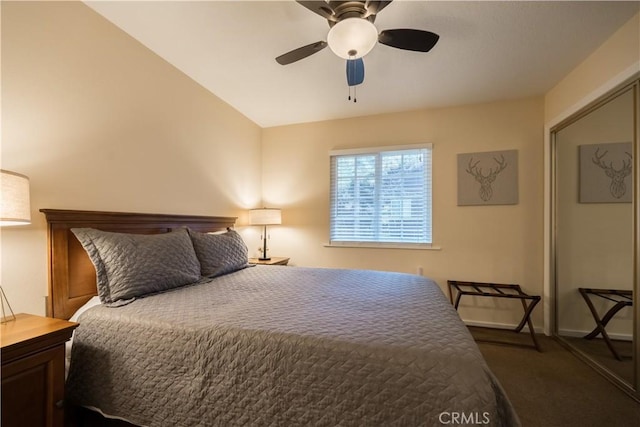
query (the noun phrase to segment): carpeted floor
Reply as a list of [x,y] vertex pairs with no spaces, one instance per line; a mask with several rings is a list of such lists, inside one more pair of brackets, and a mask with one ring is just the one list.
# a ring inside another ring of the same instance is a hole
[[528,333],[516,334],[510,331],[470,327],[488,364],[505,389],[517,412],[524,427],[604,427],[633,427],[640,426],[640,404],[572,354],[552,338],[538,335],[543,352],[537,352],[532,346],[531,338]]
[[583,338],[575,337],[565,337],[565,340],[586,354],[588,354],[602,365],[620,377],[626,379],[628,383],[632,383],[634,374],[633,370],[632,347],[632,341],[626,341],[612,340],[612,344],[623,360],[617,360],[613,355],[606,345],[603,339],[599,339],[587,340]]

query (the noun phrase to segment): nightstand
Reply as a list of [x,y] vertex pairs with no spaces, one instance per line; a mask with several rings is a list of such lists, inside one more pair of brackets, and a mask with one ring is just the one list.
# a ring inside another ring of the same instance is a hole
[[2,399],[1,408],[1,423],[2,427],[21,426],[64,426],[65,343],[79,324],[63,320],[25,314],[16,314],[16,320],[5,323],[0,326]]
[[261,260],[258,258],[249,258],[249,264],[270,265],[287,265],[290,259],[291,258],[285,257],[271,257],[270,260]]

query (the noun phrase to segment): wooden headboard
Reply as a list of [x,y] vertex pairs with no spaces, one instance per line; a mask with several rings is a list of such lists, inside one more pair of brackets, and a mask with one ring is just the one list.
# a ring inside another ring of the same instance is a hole
[[70,230],[74,228],[86,227],[115,232],[143,234],[159,234],[169,232],[177,228],[187,226],[194,230],[202,232],[220,231],[234,225],[236,217],[219,217],[179,215],[127,213],[47,209],[40,209],[46,216],[48,227],[48,252],[49,296],[47,300],[47,315],[51,317],[67,319],[93,296],[97,295],[96,276],[95,269],[87,254],[75,236]]

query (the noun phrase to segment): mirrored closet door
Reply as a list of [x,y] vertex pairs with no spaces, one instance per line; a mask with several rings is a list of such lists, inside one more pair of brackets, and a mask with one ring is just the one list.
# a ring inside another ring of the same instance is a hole
[[555,296],[554,307],[555,333],[571,350],[638,399],[638,369],[636,304],[638,279],[635,267],[638,262],[638,211],[636,159],[638,140],[638,79],[635,78],[553,128],[551,136],[553,159],[553,269]]

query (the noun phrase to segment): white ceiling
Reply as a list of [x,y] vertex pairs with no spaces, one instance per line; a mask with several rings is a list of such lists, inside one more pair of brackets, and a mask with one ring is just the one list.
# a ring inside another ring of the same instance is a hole
[[378,14],[375,24],[379,31],[394,28],[413,28],[431,31],[440,35],[440,40],[430,53],[418,53],[396,49],[379,44],[365,58],[365,82],[357,88],[357,103],[349,102],[344,60],[333,54],[329,48],[298,62],[284,66],[277,64],[274,57],[301,46],[325,39],[329,28],[324,19],[293,1],[117,1],[86,2],[89,6],[196,81],[262,127],[436,107],[478,103],[540,95],[548,91],[640,9],[640,2],[585,1],[498,1],[418,1],[396,0]]

